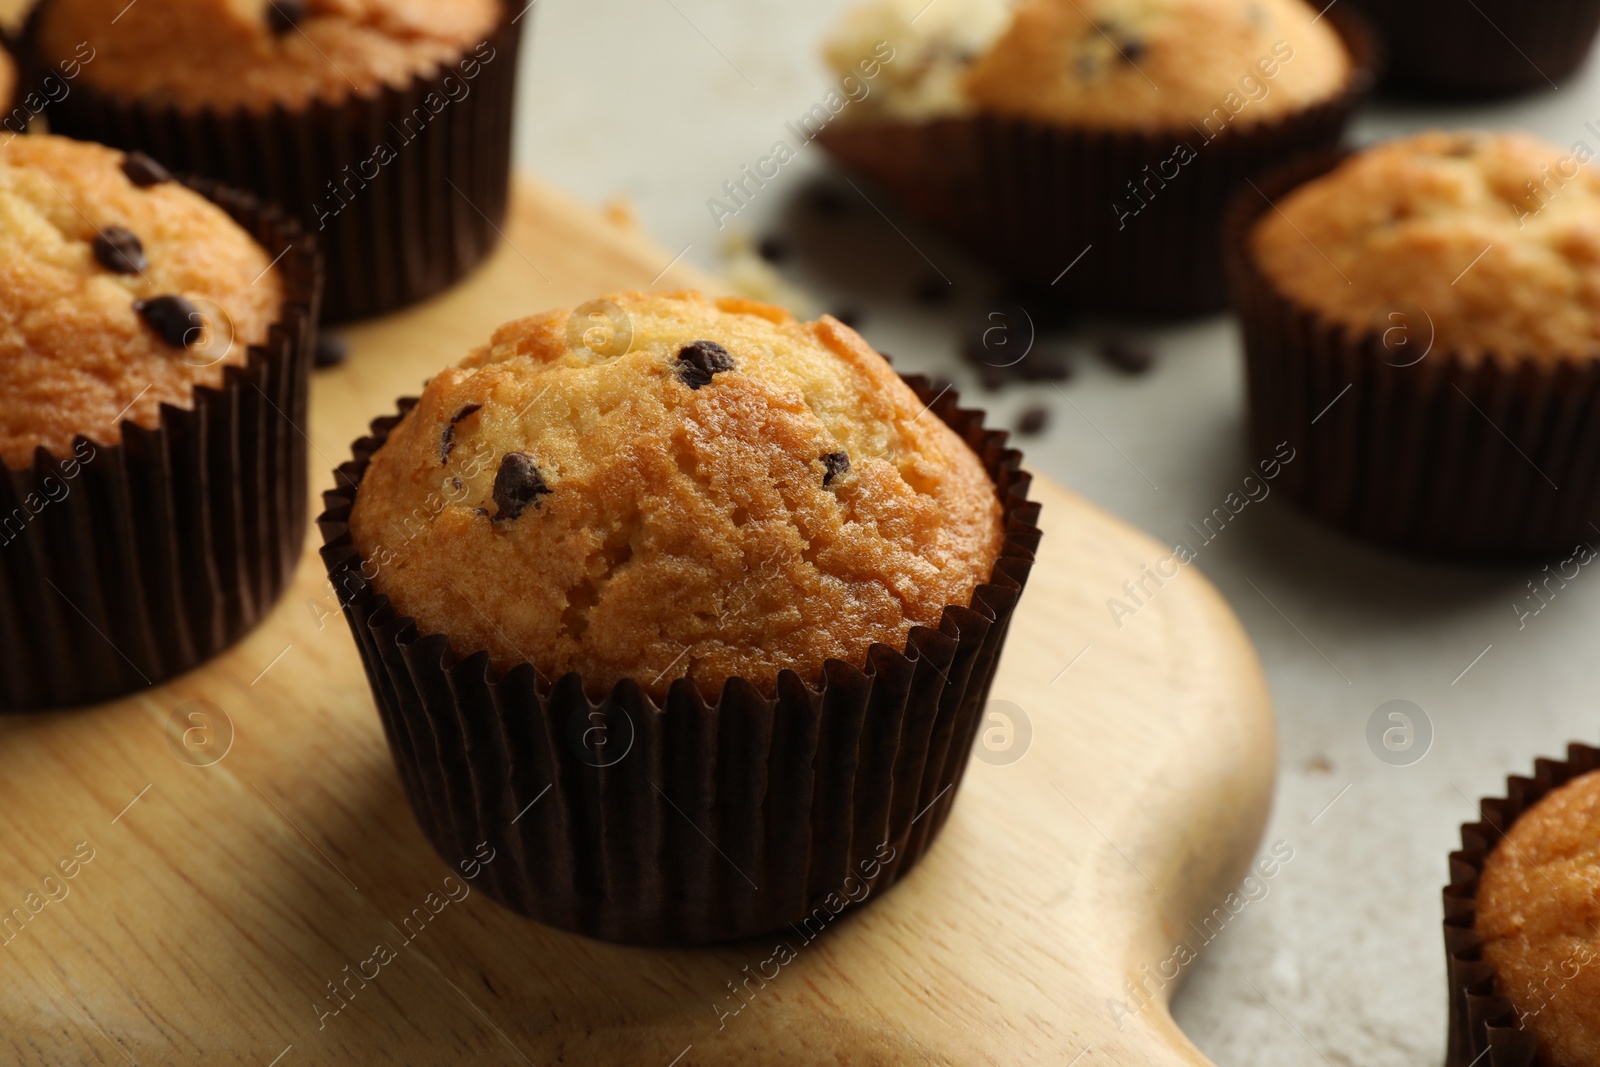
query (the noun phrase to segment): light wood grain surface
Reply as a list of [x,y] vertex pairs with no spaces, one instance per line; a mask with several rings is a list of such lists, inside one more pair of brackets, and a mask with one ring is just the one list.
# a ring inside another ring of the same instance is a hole
[[[354,647],[314,552],[313,533],[296,583],[268,622],[220,660],[160,688],[101,708],[0,720],[0,917],[14,916],[0,932],[0,1062],[23,1064],[633,1064],[658,1067],[747,1063],[1156,1065],[1205,1064],[1167,1015],[1168,981],[1143,1011],[1123,983],[1160,970],[1178,942],[1201,943],[1194,921],[1220,907],[1259,845],[1276,765],[1272,717],[1256,658],[1228,607],[1199,574],[1185,569],[1118,628],[1105,601],[1166,553],[1155,543],[1048,482],[1035,482],[1047,534],[993,693],[1016,728],[1011,749],[974,762],[941,840],[908,879],[808,944],[789,934],[795,960],[738,1000],[729,990],[771,957],[778,937],[702,951],[635,950],[548,931],[499,908],[434,856],[406,807]],[[507,319],[625,287],[648,287],[672,256],[537,183],[523,179],[505,247],[467,284],[416,310],[351,331],[351,361],[316,380],[310,434],[319,491],[368,420]],[[701,280],[675,266],[659,282],[685,286]],[[218,710],[172,727],[201,700]],[[1003,742],[1004,722],[992,719],[990,741]]]

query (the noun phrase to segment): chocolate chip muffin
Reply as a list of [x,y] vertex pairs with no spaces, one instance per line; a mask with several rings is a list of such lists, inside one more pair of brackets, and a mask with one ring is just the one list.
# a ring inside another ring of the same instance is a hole
[[1485,861],[1476,897],[1476,931],[1481,940],[1483,959],[1495,969],[1495,990],[1514,1004],[1521,1026],[1538,1039],[1540,1067],[1579,1067],[1600,1062],[1600,836],[1600,772],[1588,772],[1552,791],[1517,819]]
[[1232,269],[1245,332],[1257,448],[1288,440],[1308,456],[1285,483],[1287,492],[1347,529],[1398,546],[1471,558],[1568,552],[1591,536],[1588,524],[1600,507],[1600,486],[1588,460],[1594,446],[1588,412],[1600,410],[1593,369],[1600,347],[1600,181],[1583,164],[1591,152],[1581,144],[1565,150],[1519,133],[1428,132],[1285,173],[1240,197]]
[[158,683],[205,660],[244,634],[270,607],[294,572],[306,521],[304,417],[320,267],[314,245],[291,220],[247,197],[210,184],[181,185],[150,158],[54,136],[30,135],[0,141],[0,406],[0,682],[0,711],[85,704]]
[[620,293],[509,324],[357,443],[323,514],[324,559],[361,652],[401,779],[421,825],[447,863],[468,855],[486,825],[513,839],[488,892],[507,907],[568,930],[626,943],[695,944],[754,936],[845,905],[837,889],[864,877],[885,888],[913,866],[937,835],[956,793],[1039,534],[1019,455],[944,389],[899,376],[855,333],[832,317],[805,324],[764,303],[683,293]]
[[43,70],[92,48],[69,94],[52,96],[48,111],[52,131],[148,153],[178,173],[205,175],[254,192],[289,211],[318,233],[329,264],[325,318],[336,321],[378,314],[418,300],[458,280],[494,247],[505,211],[510,167],[511,106],[521,29],[505,0],[137,0],[41,0],[21,37],[33,70]]
[[85,40],[95,51],[95,60],[83,68],[83,84],[124,100],[173,106],[186,112],[284,109],[301,111],[315,101],[331,103],[407,85],[414,77],[427,77],[457,62],[490,36],[501,16],[498,0],[140,0],[130,7],[125,0],[48,0],[36,23],[34,43],[46,63],[68,58]]
[[163,405],[192,408],[197,386],[220,386],[226,366],[244,366],[250,346],[264,343],[285,299],[284,282],[273,262],[280,249],[268,251],[215,204],[173,180],[149,160],[53,136],[27,136],[0,142],[0,396],[0,460],[15,468],[26,467],[38,447],[64,457],[79,434],[103,443],[116,440],[123,419],[146,428],[158,426]]
[[804,325],[772,306],[693,294],[618,293],[602,299],[627,322],[632,342],[623,354],[589,348],[569,309],[510,323],[458,366],[439,373],[370,463],[350,520],[356,545],[368,559],[392,557],[373,578],[374,587],[426,632],[446,634],[461,653],[485,648],[499,671],[530,660],[550,679],[577,671],[597,696],[629,677],[660,699],[674,679],[688,677],[712,700],[730,678],[747,678],[770,696],[786,669],[816,685],[829,658],[859,663],[874,643],[902,646],[913,626],[935,625],[947,604],[965,604],[992,570],[1003,540],[997,491],[971,448],[935,416],[856,333],[830,317]]
[[883,0],[851,15],[826,52],[847,87],[861,87],[803,124],[841,160],[865,171],[941,228],[949,229],[1041,304],[1065,304],[1132,313],[1185,314],[1219,309],[1226,301],[1219,256],[1220,221],[1230,193],[1278,162],[1337,143],[1351,112],[1370,86],[1374,57],[1370,36],[1359,22],[1338,11],[1323,18],[1303,0],[991,0],[952,7],[927,26],[902,0]]
[[1250,252],[1268,281],[1289,299],[1357,333],[1371,329],[1386,307],[1403,299],[1426,311],[1435,350],[1472,364],[1493,357],[1511,366],[1524,357],[1545,361],[1594,358],[1600,351],[1600,177],[1583,164],[1589,153],[1565,149],[1522,133],[1431,132],[1376,146],[1301,187],[1260,218],[1250,237]]

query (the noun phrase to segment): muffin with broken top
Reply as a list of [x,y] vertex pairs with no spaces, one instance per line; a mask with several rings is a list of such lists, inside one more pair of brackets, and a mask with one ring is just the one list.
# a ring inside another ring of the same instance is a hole
[[147,158],[52,136],[25,136],[0,143],[0,405],[0,613],[0,641],[8,666],[0,675],[0,709],[52,706],[108,697],[184,670],[242,634],[270,605],[291,572],[304,519],[304,445],[289,421],[304,417],[306,365],[319,276],[314,247],[277,213],[219,187],[186,188]]
[[852,12],[827,47],[828,61],[841,71],[881,40],[895,51],[872,94],[823,129],[820,139],[836,158],[872,178],[924,219],[957,238],[1017,288],[1042,303],[1142,314],[1189,314],[1217,310],[1227,302],[1220,269],[1220,222],[1230,192],[1278,162],[1337,143],[1351,114],[1368,90],[1376,55],[1365,27],[1336,8],[1324,18],[1302,0],[970,0],[935,14],[913,0],[873,0]]
[[[325,556],[374,680],[374,690],[420,820],[447,857],[468,827],[431,798],[470,788],[476,810],[515,814],[552,778],[564,796],[518,823],[529,857],[560,851],[555,873],[525,869],[503,902],[546,921],[621,941],[703,942],[762,932],[804,915],[834,862],[888,841],[908,867],[931,837],[909,819],[959,778],[1036,534],[1016,456],[972,414],[901,379],[856,333],[830,317],[803,325],[775,306],[690,293],[616,293],[598,302],[626,323],[627,344],[591,348],[567,309],[508,324],[458,366],[439,373],[400,418],[380,421],[344,473],[358,488],[329,493]],[[666,802],[718,807],[717,845],[741,853],[763,875],[700,883],[702,851]],[[617,834],[602,844],[572,829],[598,821]],[[460,735],[438,733],[446,691]],[[935,829],[949,809],[947,795],[928,813]],[[853,821],[876,839],[837,837]],[[738,800],[763,781],[754,810]],[[793,790],[820,790],[815,807]],[[597,732],[615,747],[595,751]]]

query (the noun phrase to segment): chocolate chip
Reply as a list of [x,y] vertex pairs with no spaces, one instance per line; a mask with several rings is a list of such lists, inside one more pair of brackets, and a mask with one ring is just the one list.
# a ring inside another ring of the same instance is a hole
[[1012,368],[1023,381],[1034,382],[1046,381],[1055,382],[1067,381],[1073,376],[1074,368],[1065,355],[1058,351],[1046,348],[1036,348]]
[[840,451],[822,455],[821,460],[825,468],[823,483],[825,487],[831,485],[838,476],[848,472],[851,466],[850,460],[846,452]]
[[762,259],[774,264],[782,262],[790,258],[792,250],[788,242],[781,238],[774,236],[762,238],[757,247],[758,253]]
[[829,185],[818,185],[811,196],[811,203],[816,213],[826,218],[835,219],[845,216],[850,212],[850,201],[839,188]]
[[949,303],[954,293],[953,285],[942,278],[929,276],[924,278],[917,283],[913,291],[913,298],[917,303],[927,306],[941,306]]
[[342,364],[348,356],[349,346],[345,339],[326,333],[319,335],[314,359],[316,367],[324,369]]
[[979,367],[979,376],[981,385],[986,391],[993,392],[998,390],[1008,383],[1012,377],[1008,369],[986,365]]
[[1121,338],[1112,338],[1101,344],[1100,353],[1107,363],[1128,374],[1144,374],[1154,366],[1154,356],[1150,350]]
[[832,312],[833,317],[851,329],[859,330],[865,318],[865,314],[861,309],[853,307],[843,307]]
[[1119,49],[1124,60],[1131,64],[1136,64],[1148,51],[1148,44],[1141,38],[1134,36],[1128,36],[1122,41]]
[[719,344],[706,340],[699,340],[681,349],[678,355],[678,375],[693,391],[710,384],[715,374],[732,370],[735,364],[730,353]]
[[1027,436],[1033,436],[1043,431],[1049,424],[1051,412],[1046,406],[1035,406],[1027,409],[1021,414],[1018,425],[1019,434]]
[[441,432],[440,455],[442,464],[448,464],[450,456],[455,445],[455,426],[482,408],[482,403],[469,403],[456,412]]
[[269,0],[268,9],[268,22],[274,32],[281,35],[292,31],[304,20],[308,13],[305,0]]
[[93,251],[98,262],[107,269],[120,274],[139,274],[149,266],[141,241],[133,232],[123,227],[109,226],[99,232],[93,242]]
[[492,520],[498,522],[517,519],[529,505],[539,508],[539,497],[551,493],[531,455],[527,453],[514,452],[505,454],[496,475],[492,496],[498,509]]
[[203,321],[197,309],[184,297],[177,295],[163,295],[151,299],[134,301],[134,308],[147,324],[159,334],[167,344],[175,348],[186,348],[200,340]]
[[122,165],[122,170],[132,183],[139,188],[146,188],[172,181],[174,176],[164,166],[143,152],[135,151],[125,155]]

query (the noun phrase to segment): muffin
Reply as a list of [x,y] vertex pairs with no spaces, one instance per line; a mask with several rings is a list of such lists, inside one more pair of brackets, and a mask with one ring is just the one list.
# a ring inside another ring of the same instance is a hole
[[1235,301],[1243,319],[1254,443],[1259,450],[1288,441],[1302,457],[1286,472],[1283,489],[1313,513],[1359,536],[1416,551],[1474,559],[1562,553],[1588,541],[1600,494],[1592,457],[1600,429],[1600,313],[1600,180],[1582,165],[1588,149],[1565,150],[1518,133],[1431,132],[1383,144],[1344,159],[1323,158],[1279,174],[1238,198],[1230,238]]
[[870,863],[877,886],[891,883],[920,856],[947,815],[1037,536],[1018,455],[949,398],[900,379],[859,336],[832,317],[804,325],[771,305],[688,293],[620,293],[509,324],[358,444],[324,516],[325,559],[367,663],[389,738],[419,819],[448,863],[468,855],[482,825],[502,831],[549,784],[556,792],[509,831],[521,839],[494,892],[504,904],[552,924],[619,941],[697,943],[747,936],[802,921]]
[[1481,822],[1462,827],[1463,849],[1451,856],[1452,881],[1445,891],[1445,930],[1451,997],[1448,1067],[1533,1067],[1583,1067],[1600,1062],[1600,984],[1594,964],[1600,963],[1600,879],[1595,831],[1600,808],[1600,749],[1574,744],[1566,761],[1538,760],[1534,778],[1509,778],[1507,799],[1483,801]]
[[1455,0],[1349,0],[1376,26],[1391,56],[1386,81],[1395,90],[1437,98],[1478,99],[1555,88],[1577,72],[1588,56],[1600,27],[1600,3],[1595,0],[1476,0],[1476,11],[1470,13]]
[[507,207],[512,100],[520,32],[503,0],[142,0],[44,0],[31,16],[23,39],[32,69],[48,68],[87,43],[95,51],[70,92],[47,109],[53,131],[148,153],[176,171],[218,178],[281,205],[318,235],[329,262],[325,317],[343,321],[374,315],[420,300],[459,279],[493,249]]
[[149,685],[187,669],[242,635],[270,606],[292,573],[305,523],[304,422],[307,363],[319,276],[314,246],[295,224],[243,197],[215,187],[180,185],[150,159],[51,135],[0,141],[0,396],[0,642],[8,665],[0,675],[0,708],[8,710],[84,703]]
[[1021,292],[1043,304],[1142,314],[1184,315],[1219,310],[1227,301],[1220,263],[1220,226],[1228,197],[1252,177],[1289,157],[1336,145],[1352,111],[1368,89],[1375,59],[1369,33],[1341,11],[1320,19],[1303,0],[1037,0],[970,2],[920,17],[914,0],[880,0],[851,14],[826,51],[848,95],[801,120],[800,132],[819,139],[839,160],[866,173],[918,214],[962,241]]

